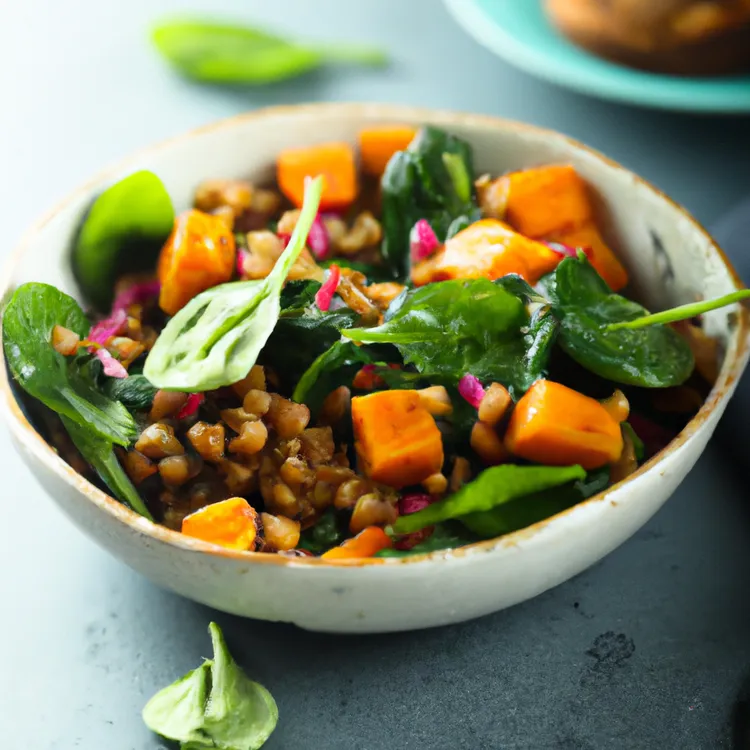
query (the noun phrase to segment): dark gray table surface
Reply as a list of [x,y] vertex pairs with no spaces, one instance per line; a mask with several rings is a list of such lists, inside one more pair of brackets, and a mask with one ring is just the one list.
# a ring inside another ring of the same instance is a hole
[[[157,589],[92,544],[56,511],[0,434],[3,482],[0,505],[0,589],[2,593],[0,717],[3,750],[155,750],[161,743],[141,725],[140,708],[154,691],[196,665],[209,649],[206,625],[214,617],[225,629],[230,646],[248,672],[268,686],[279,703],[281,719],[268,750],[514,749],[697,749],[743,747],[745,684],[750,692],[750,514],[741,469],[714,443],[685,483],[647,527],[593,569],[531,602],[468,624],[418,633],[363,637],[332,637],[224,616]],[[267,104],[317,100],[380,100],[495,113],[560,129],[604,151],[659,185],[709,225],[750,191],[750,121],[649,112],[595,101],[541,83],[495,59],[455,26],[437,0],[275,0],[179,1],[30,0],[4,5],[0,34],[0,200],[4,254],[36,215],[106,163],[148,143],[220,117]],[[144,42],[144,30],[154,17],[186,8],[253,18],[302,36],[368,40],[388,47],[395,61],[387,72],[345,70],[313,76],[263,91],[211,90],[180,81],[162,66]]]

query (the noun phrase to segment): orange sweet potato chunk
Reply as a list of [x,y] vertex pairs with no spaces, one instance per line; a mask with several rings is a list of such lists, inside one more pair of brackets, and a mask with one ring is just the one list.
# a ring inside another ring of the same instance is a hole
[[444,459],[442,437],[433,417],[423,405],[418,392],[414,390],[379,391],[363,397],[353,397],[351,406],[356,449],[366,475],[376,481],[397,488],[417,484],[428,477],[441,471]]
[[512,454],[541,464],[562,466],[578,464],[589,471],[617,461],[623,449],[623,439],[620,425],[599,402],[561,384],[539,379],[527,392],[515,406],[505,437],[505,445]]

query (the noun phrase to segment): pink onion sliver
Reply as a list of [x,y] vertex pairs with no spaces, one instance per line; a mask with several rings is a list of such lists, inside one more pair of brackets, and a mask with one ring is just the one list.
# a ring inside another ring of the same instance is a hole
[[400,515],[408,515],[422,510],[432,503],[432,499],[429,494],[412,493],[401,497],[399,501],[399,511]]
[[473,375],[467,373],[459,380],[458,387],[459,394],[473,407],[478,408],[485,394],[485,390],[480,381]]
[[158,296],[160,292],[160,282],[155,280],[146,282],[138,283],[132,285],[119,294],[115,299],[112,309],[113,313],[121,310],[125,311],[130,306],[134,304],[146,302],[153,298]]
[[440,244],[434,231],[428,221],[424,219],[420,219],[415,224],[410,233],[410,252],[412,261],[417,262],[423,261],[432,255],[438,248]]
[[124,309],[121,308],[114,311],[111,316],[100,321],[92,326],[88,337],[89,341],[105,345],[108,339],[121,333],[127,322],[127,315]]
[[541,242],[550,249],[559,254],[565,257],[571,257],[576,258],[580,249],[590,260],[593,254],[591,247],[582,247],[578,248],[573,246],[558,242],[546,241]]
[[184,419],[191,416],[196,413],[205,400],[205,395],[202,393],[190,393],[185,403],[178,413],[177,416],[178,419]]
[[249,252],[241,248],[237,251],[236,268],[238,275],[243,276],[245,273],[245,262],[249,256]]
[[320,213],[315,218],[308,233],[307,244],[312,253],[318,261],[326,258],[330,249],[330,239],[326,228]]
[[328,271],[327,277],[315,295],[315,302],[319,309],[323,311],[328,311],[330,307],[341,277],[341,273],[340,268],[336,265],[331,265]]
[[93,354],[102,362],[104,374],[110,377],[122,379],[128,377],[127,371],[121,363],[111,355],[109,351],[103,348],[99,348]]

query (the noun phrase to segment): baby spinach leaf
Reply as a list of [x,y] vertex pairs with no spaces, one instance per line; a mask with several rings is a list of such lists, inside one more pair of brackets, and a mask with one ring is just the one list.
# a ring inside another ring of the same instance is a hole
[[103,386],[104,392],[112,399],[121,402],[128,410],[139,411],[150,409],[157,390],[142,374],[132,374],[123,379],[113,378],[107,378]]
[[497,381],[508,387],[514,397],[522,395],[533,382],[543,375],[557,328],[557,322],[546,307],[538,310],[531,319],[521,299],[498,284],[481,278],[473,280],[454,280],[435,283],[405,293],[394,301],[382,325],[372,328],[360,328],[341,331],[344,337],[362,343],[390,343],[398,348],[405,363],[413,365],[427,380],[454,385],[467,372],[487,382]]
[[273,332],[263,350],[261,357],[263,362],[270,365],[280,377],[285,386],[293,388],[300,372],[304,373],[320,355],[324,353],[341,338],[340,330],[356,324],[360,317],[347,307],[327,312],[322,311],[313,305],[303,308],[296,308],[283,311]]
[[610,332],[622,329],[628,329],[632,330],[659,324],[667,324],[691,319],[707,312],[727,306],[750,298],[750,290],[742,289],[715,299],[686,304],[657,313],[648,315],[632,320],[613,323],[606,326],[606,331]]
[[333,508],[328,508],[315,524],[302,532],[299,547],[319,555],[331,548],[339,545],[346,535],[347,531],[339,516]]
[[110,186],[95,199],[85,216],[72,248],[72,269],[85,298],[100,310],[108,310],[111,303],[116,279],[125,272],[149,270],[153,268],[159,251],[172,230],[174,223],[174,212],[170,197],[160,179],[150,171],[139,171]]
[[357,346],[349,341],[336,341],[332,346],[317,358],[303,374],[299,380],[293,392],[292,399],[297,402],[306,404],[314,415],[317,412],[326,396],[341,385],[350,385],[356,373],[365,364],[373,364],[374,360],[365,347]]
[[523,466],[507,464],[486,469],[473,481],[461,488],[458,492],[415,513],[399,517],[393,525],[393,532],[397,534],[410,533],[431,525],[452,519],[462,519],[468,515],[492,510],[509,502],[549,488],[586,478],[586,472],[579,466],[559,467],[537,466]]
[[303,249],[311,225],[316,215],[322,191],[322,178],[318,177],[307,184],[302,211],[289,243],[270,274],[265,279],[227,283],[210,289],[195,297],[169,321],[150,352],[144,367],[144,375],[158,388],[191,392],[205,391],[233,384],[247,375],[275,328],[281,310],[280,293],[289,271]]
[[436,525],[432,534],[424,541],[407,550],[402,550],[390,548],[382,550],[374,555],[374,557],[393,558],[408,557],[448,549],[453,549],[476,541],[476,537],[468,533],[457,524],[448,523]]
[[39,283],[26,283],[16,290],[6,308],[3,317],[3,343],[6,359],[14,378],[26,392],[60,415],[66,417],[111,443],[126,446],[137,436],[135,422],[124,406],[99,390],[88,355],[66,357],[56,352],[51,343],[51,334],[55,325],[63,326],[83,337],[89,332],[89,322],[75,300],[52,286]]
[[693,355],[686,341],[669,326],[653,326],[632,330],[624,328],[613,330],[607,328],[610,324],[634,320],[648,314],[647,310],[637,303],[612,292],[604,281],[585,258],[566,258],[558,266],[554,273],[544,278],[541,283],[561,319],[559,341],[562,348],[571,358],[590,371],[613,382],[650,388],[659,388],[680,385],[688,379],[694,368]]
[[475,198],[473,184],[473,159],[471,147],[466,142],[435,127],[423,127],[406,150],[395,154],[389,162],[381,180],[383,233],[382,254],[393,275],[398,278],[408,278],[410,263],[410,230],[419,219],[427,219],[441,242],[480,217]]
[[272,696],[263,686],[248,679],[229,653],[221,629],[213,621],[209,626],[214,653],[214,657],[152,697],[143,709],[142,716],[147,728],[163,737],[179,742],[182,750],[197,750],[201,748],[217,748],[221,750],[258,750],[270,736],[278,721],[278,709]]
[[237,84],[267,84],[301,75],[329,63],[349,63],[380,66],[386,64],[388,58],[381,50],[363,45],[339,44],[323,44],[316,46],[304,46],[258,29],[233,24],[209,22],[193,19],[173,19],[161,23],[153,31],[152,38],[159,52],[177,71],[189,78],[206,83]]
[[321,286],[321,283],[315,280],[296,280],[287,282],[282,290],[280,296],[280,306],[282,311],[290,311],[303,310],[313,304],[317,293]]
[[497,537],[532,525],[547,518],[552,517],[606,488],[609,483],[609,469],[607,467],[589,474],[584,478],[509,501],[490,510],[473,513],[462,517],[460,521],[468,528],[483,538]]
[[112,443],[61,414],[62,423],[82,456],[94,469],[115,497],[136,512],[148,519],[154,521],[142,498],[123,469],[114,452]]

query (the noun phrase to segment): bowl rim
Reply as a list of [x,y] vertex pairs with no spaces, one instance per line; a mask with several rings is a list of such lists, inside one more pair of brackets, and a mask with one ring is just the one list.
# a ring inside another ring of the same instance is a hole
[[[733,335],[737,343],[734,351],[727,354],[716,383],[699,411],[670,443],[625,479],[562,512],[512,533],[456,548],[397,558],[368,558],[353,560],[326,560],[319,557],[289,557],[279,554],[233,550],[187,536],[145,518],[97,487],[67,464],[32,426],[19,406],[10,387],[4,353],[0,346],[0,409],[13,436],[48,470],[95,505],[134,532],[179,549],[247,563],[328,568],[360,568],[460,559],[467,556],[513,546],[535,535],[545,527],[582,508],[601,504],[612,491],[655,469],[663,459],[680,448],[708,419],[742,373],[750,333],[750,310],[741,305]],[[729,260],[702,225],[686,210],[650,183],[596,150],[557,131],[495,116],[441,109],[394,104],[364,103],[313,103],[265,107],[212,122],[143,148],[105,168],[61,200],[26,231],[6,259],[0,271],[0,300],[5,301],[12,290],[14,274],[21,258],[41,230],[62,211],[120,173],[159,152],[207,133],[231,129],[248,121],[288,117],[332,115],[363,119],[374,114],[381,118],[468,125],[476,124],[500,130],[512,130],[557,139],[607,165],[620,170],[673,207],[717,254],[738,289],[745,287]]]

